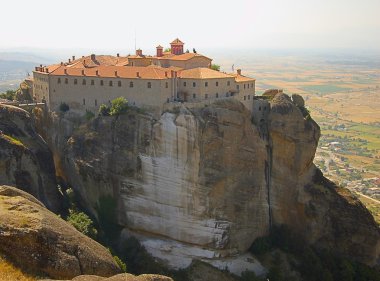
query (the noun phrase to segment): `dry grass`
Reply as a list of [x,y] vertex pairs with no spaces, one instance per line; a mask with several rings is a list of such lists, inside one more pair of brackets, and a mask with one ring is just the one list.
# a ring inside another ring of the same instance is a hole
[[3,281],[35,281],[36,279],[25,274],[19,269],[17,268],[13,265],[2,258],[0,256],[0,280]]

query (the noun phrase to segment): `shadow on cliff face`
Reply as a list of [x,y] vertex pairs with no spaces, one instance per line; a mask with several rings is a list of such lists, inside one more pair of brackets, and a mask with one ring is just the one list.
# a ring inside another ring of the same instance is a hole
[[37,134],[34,128],[33,122],[28,112],[16,107],[0,105],[0,184],[6,184],[13,185],[35,196],[45,204],[51,211],[58,212],[61,208],[61,196],[57,189],[54,164],[51,152],[49,148],[42,138]]

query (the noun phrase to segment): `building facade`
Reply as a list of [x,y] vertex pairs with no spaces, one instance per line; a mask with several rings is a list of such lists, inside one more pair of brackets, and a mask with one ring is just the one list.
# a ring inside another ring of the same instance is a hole
[[162,112],[164,104],[176,101],[189,102],[197,102],[225,98],[235,98],[244,104],[251,111],[253,107],[253,97],[255,93],[255,79],[250,78],[242,75],[240,70],[236,73],[230,74],[217,71],[211,69],[211,59],[199,54],[183,52],[184,43],[177,38],[171,44],[171,53],[165,53],[162,46],[158,46],[156,56],[145,56],[141,49],[137,50],[135,55],[126,57],[116,56],[99,56],[93,55],[77,59],[73,57],[67,62],[49,66],[42,66],[36,67],[33,73],[33,87],[34,99],[38,102],[45,102],[50,110],[57,111],[61,103],[67,103],[71,110],[78,111],[92,110],[96,112],[101,104],[108,104],[117,97],[125,97],[131,105]]

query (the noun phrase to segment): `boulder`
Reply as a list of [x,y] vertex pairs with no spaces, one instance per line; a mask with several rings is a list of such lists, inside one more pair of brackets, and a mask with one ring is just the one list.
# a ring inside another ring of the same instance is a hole
[[0,252],[12,261],[33,272],[46,274],[52,278],[71,279],[79,275],[86,274],[90,274],[107,277],[121,272],[115,261],[108,250],[96,242],[79,232],[72,226],[44,207],[44,205],[32,196],[25,192],[12,187],[4,185],[0,187]]

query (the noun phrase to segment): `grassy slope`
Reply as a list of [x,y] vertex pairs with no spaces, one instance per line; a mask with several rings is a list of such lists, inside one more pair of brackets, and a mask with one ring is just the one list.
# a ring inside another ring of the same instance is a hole
[[8,262],[4,259],[0,257],[0,280],[5,281],[16,281],[14,280],[21,281],[35,281],[36,279],[25,274],[19,269],[15,267],[15,266]]

